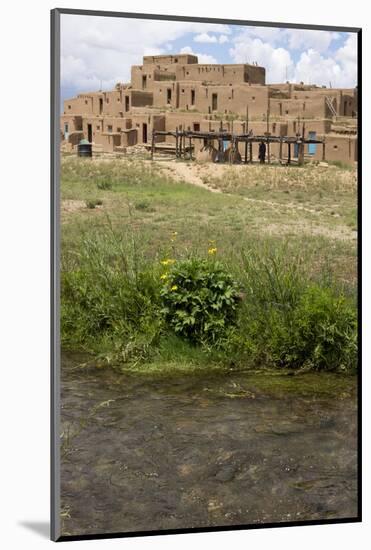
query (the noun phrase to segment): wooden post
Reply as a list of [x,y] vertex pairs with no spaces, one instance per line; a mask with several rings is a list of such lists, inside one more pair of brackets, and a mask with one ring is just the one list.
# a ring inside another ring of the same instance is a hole
[[291,144],[292,143],[288,142],[288,162],[286,163],[290,164],[291,162]]
[[282,137],[280,137],[279,148],[279,158],[281,164],[282,162]]
[[179,141],[178,134],[178,125],[176,128],[176,136],[175,134],[176,142],[176,158],[180,157],[179,156],[178,145],[178,139]]
[[192,159],[192,141],[190,136],[189,138],[189,157],[191,161]]
[[250,157],[249,162],[252,163],[253,161],[253,144],[251,140],[249,143],[249,155]]
[[322,157],[322,161],[323,161],[327,160],[325,158],[325,141],[323,141],[323,142],[322,146],[323,144]]
[[151,149],[151,160],[153,160],[154,154],[154,142],[155,130],[152,130],[152,134]]
[[270,162],[270,144],[269,137],[267,137],[267,159],[269,165]]
[[298,149],[298,165],[304,165],[304,143],[302,140],[299,144]]

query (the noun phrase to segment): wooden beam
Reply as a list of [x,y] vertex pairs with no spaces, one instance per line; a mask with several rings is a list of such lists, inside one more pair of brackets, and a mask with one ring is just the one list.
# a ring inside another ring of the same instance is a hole
[[291,144],[292,143],[288,142],[288,164],[292,163],[291,162]]

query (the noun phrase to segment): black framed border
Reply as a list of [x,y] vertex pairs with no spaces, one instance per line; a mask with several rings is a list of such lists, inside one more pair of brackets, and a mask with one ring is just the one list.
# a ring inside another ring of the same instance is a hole
[[[123,538],[179,534],[245,530],[284,527],[338,524],[362,522],[362,336],[361,332],[362,312],[362,29],[358,27],[330,26],[276,22],[181,16],[60,8],[51,9],[51,37],[50,41],[51,79],[50,83],[51,97],[51,123],[50,128],[51,146],[51,234],[51,378],[51,428],[50,432],[51,450],[51,475],[50,532],[51,540],[58,542],[66,541]],[[357,375],[357,486],[358,514],[354,517],[333,519],[293,521],[213,527],[188,528],[181,529],[104,533],[64,536],[60,535],[60,363],[60,275],[59,271],[60,243],[60,136],[59,128],[60,110],[60,18],[62,14],[119,18],[223,24],[239,26],[252,26],[357,33],[357,74],[358,108],[357,129],[358,133],[357,184],[357,211],[358,233],[357,237],[358,311],[358,355],[359,367]]]

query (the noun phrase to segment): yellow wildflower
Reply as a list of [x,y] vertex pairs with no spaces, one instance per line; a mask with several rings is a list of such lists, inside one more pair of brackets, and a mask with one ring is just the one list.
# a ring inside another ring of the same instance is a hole
[[176,291],[178,288],[178,286],[177,285],[173,285],[171,288],[172,291]]
[[208,249],[208,253],[209,255],[213,255],[217,252],[217,248],[216,247],[212,247]]
[[174,259],[166,259],[161,261],[161,264],[165,266],[170,265],[171,265],[176,262],[175,261]]
[[168,274],[164,273],[166,274],[161,275],[160,278],[162,280],[164,280],[168,278]]

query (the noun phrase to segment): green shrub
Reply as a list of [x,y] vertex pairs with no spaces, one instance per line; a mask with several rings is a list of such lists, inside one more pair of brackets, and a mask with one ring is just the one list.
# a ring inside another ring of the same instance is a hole
[[101,190],[111,190],[112,188],[112,182],[108,180],[104,179],[102,180],[98,180],[96,184],[98,189]]
[[104,203],[103,202],[101,199],[89,199],[88,201],[87,199],[85,203],[87,208],[91,209],[95,209],[96,206],[100,206]]
[[168,272],[162,275],[164,282],[161,292],[163,303],[162,313],[170,327],[179,335],[195,343],[211,343],[217,345],[226,337],[229,328],[235,323],[238,303],[238,292],[237,285],[230,274],[220,262],[211,260],[202,260],[194,258],[172,264]]
[[355,368],[357,361],[357,320],[354,306],[343,296],[337,296],[332,290],[312,284],[305,290],[293,315],[292,323],[283,342],[282,361],[292,367],[298,367],[306,365],[316,370],[351,370]]
[[148,212],[154,212],[156,211],[151,204],[152,203],[148,200],[141,200],[136,202],[135,201],[134,207],[135,205],[135,209]]
[[161,327],[160,303],[158,273],[154,270],[155,266],[140,263],[124,238],[113,234],[98,237],[86,238],[80,243],[78,258],[75,265],[62,257],[61,286],[61,328],[63,344],[68,347],[97,351],[122,362],[141,360],[149,356],[153,345],[160,333]]
[[328,285],[325,280],[316,282],[309,280],[304,268],[305,264],[299,256],[291,257],[285,249],[278,249],[273,252],[262,251],[261,255],[244,255],[243,288],[245,295],[233,344],[252,360],[261,364],[299,369],[303,367],[318,370],[351,370],[356,367],[357,357],[357,336],[356,309],[352,300]]

